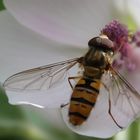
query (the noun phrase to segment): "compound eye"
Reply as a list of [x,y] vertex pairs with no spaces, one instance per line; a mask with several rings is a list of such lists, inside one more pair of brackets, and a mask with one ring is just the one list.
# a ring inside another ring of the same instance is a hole
[[101,43],[101,38],[99,37],[96,37],[92,38],[90,41],[89,39],[88,45],[90,48],[96,46]]
[[91,38],[93,39],[89,40],[88,44],[90,48],[95,47],[96,46],[97,48],[97,46],[100,47],[104,48],[113,49],[114,44],[113,43],[111,40],[106,37],[102,36],[98,36],[100,37]]
[[101,41],[103,45],[104,45],[108,48],[113,49],[114,44],[113,43],[110,39],[106,38],[102,38],[101,40],[103,41]]

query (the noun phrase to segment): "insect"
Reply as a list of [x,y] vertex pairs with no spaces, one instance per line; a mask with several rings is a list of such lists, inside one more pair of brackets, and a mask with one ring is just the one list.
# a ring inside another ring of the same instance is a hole
[[[8,78],[4,83],[4,87],[8,90],[18,90],[21,92],[25,90],[40,90],[44,89],[49,84],[48,90],[50,88],[62,78],[64,74],[70,71],[75,65],[80,64],[79,70],[83,69],[82,75],[78,76],[68,77],[68,81],[73,91],[70,99],[68,116],[69,116],[69,122],[74,125],[82,125],[87,120],[90,115],[91,111],[96,107],[97,100],[100,95],[100,89],[103,85],[108,94],[108,107],[109,105],[108,112],[116,126],[122,129],[124,127],[121,123],[120,117],[116,115],[113,111],[113,107],[117,108],[121,113],[127,116],[131,119],[136,118],[138,113],[140,110],[140,95],[132,85],[116,70],[112,66],[113,59],[114,53],[113,46],[113,42],[105,36],[99,36],[91,39],[88,43],[89,49],[85,55],[81,57],[68,60],[48,65],[40,67],[35,68],[18,73]],[[74,87],[71,80],[75,81],[78,80]],[[108,77],[109,80],[105,80],[104,77]],[[61,107],[64,107],[63,103]]]

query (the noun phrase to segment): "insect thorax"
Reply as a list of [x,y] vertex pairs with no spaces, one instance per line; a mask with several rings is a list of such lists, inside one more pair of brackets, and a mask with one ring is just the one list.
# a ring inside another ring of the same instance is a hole
[[108,60],[108,56],[106,52],[103,52],[105,51],[101,48],[95,46],[95,47],[90,48],[86,55],[85,56],[83,61],[84,65],[84,70],[85,68],[84,75],[85,75],[89,77],[95,77],[100,78],[102,74],[107,67],[109,63]]

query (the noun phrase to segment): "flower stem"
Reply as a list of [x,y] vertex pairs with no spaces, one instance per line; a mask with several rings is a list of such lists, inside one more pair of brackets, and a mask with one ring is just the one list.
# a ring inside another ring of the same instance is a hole
[[139,125],[138,121],[135,121],[128,130],[128,140],[130,140],[134,139],[135,140],[139,140],[140,139],[139,132]]

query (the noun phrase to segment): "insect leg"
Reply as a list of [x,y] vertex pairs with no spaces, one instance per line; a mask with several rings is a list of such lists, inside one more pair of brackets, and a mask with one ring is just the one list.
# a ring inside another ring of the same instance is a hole
[[[81,78],[80,76],[78,77],[68,77],[68,81],[73,91],[74,88],[70,80],[73,80]],[[62,104],[60,107],[62,108],[68,105],[70,103],[65,103],[67,104]]]
[[71,82],[71,80],[81,79],[80,78],[82,77],[81,76],[77,77],[68,77],[68,81],[73,91],[74,88]]
[[108,101],[109,105],[109,107],[108,112],[110,116],[116,125],[121,129],[123,129],[123,127],[118,124],[118,123],[113,116],[111,112],[111,105],[110,94],[111,94],[107,86],[103,83],[102,84],[106,89],[109,93],[108,95],[109,97]]
[[70,103],[65,103],[67,104],[62,104],[60,107],[62,108],[68,105]]
[[109,105],[109,107],[108,112],[115,124],[121,129],[123,129],[123,127],[119,125],[113,116],[111,112],[111,105],[110,94],[109,97],[109,101],[108,99]]

